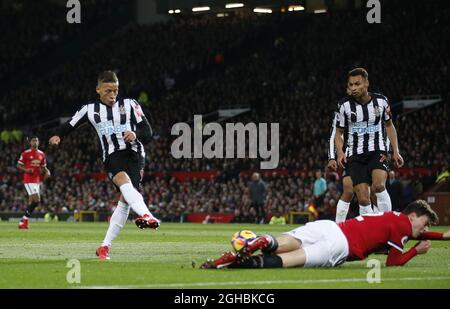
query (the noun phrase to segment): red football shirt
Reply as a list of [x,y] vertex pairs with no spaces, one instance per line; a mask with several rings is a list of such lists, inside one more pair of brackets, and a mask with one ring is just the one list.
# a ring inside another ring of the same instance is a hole
[[[347,260],[360,260],[364,259],[370,254],[376,251],[387,247],[390,248],[389,256],[392,256],[390,260],[395,257],[394,263],[400,263],[397,256],[402,255],[404,246],[408,240],[412,238],[412,226],[407,215],[396,212],[388,212],[361,216],[355,218],[338,224],[348,240],[349,248],[349,254]],[[409,253],[410,257],[408,260],[418,253],[414,249]]]
[[41,167],[46,167],[46,158],[45,153],[39,150],[29,149],[23,152],[22,152],[20,157],[18,163],[23,165],[26,168],[33,168],[33,174],[24,173],[23,180],[24,183],[39,183],[43,180],[41,178],[40,171]]

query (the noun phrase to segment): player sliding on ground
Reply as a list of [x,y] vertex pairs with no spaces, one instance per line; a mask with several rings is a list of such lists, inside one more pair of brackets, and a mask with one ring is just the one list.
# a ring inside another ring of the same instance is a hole
[[[266,268],[289,267],[335,267],[347,261],[362,260],[372,253],[383,248],[388,248],[389,252],[386,262],[386,266],[402,266],[418,254],[424,254],[430,249],[430,239],[450,239],[450,231],[443,233],[427,231],[429,225],[437,223],[438,219],[436,214],[424,200],[417,200],[408,205],[402,213],[390,212],[364,215],[338,224],[328,220],[321,220],[309,223],[284,234],[277,238],[267,235],[263,235],[248,243],[241,252],[236,254],[229,252],[225,253],[218,260],[210,260],[204,263],[200,268]],[[422,240],[414,247],[403,254],[404,247],[408,239],[415,239]],[[256,250],[261,250],[262,254],[252,255]]]
[[134,221],[139,228],[159,228],[160,222],[150,212],[139,190],[140,182],[143,174],[145,154],[143,144],[150,141],[152,134],[151,128],[138,103],[132,99],[118,97],[119,82],[115,73],[111,71],[105,71],[99,75],[96,90],[100,99],[82,106],[70,120],[61,126],[58,133],[49,140],[50,145],[58,145],[61,138],[87,121],[96,130],[103,152],[103,161],[109,177],[121,194],[116,208],[110,220],[110,224],[103,243],[96,252],[97,256],[101,259],[109,259],[109,249],[113,240],[117,237],[127,220],[130,208],[140,216]]

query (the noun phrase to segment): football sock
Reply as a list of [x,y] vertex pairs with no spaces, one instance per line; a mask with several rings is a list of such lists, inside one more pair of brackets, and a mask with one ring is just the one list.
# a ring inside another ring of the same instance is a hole
[[129,214],[130,208],[128,204],[124,203],[119,200],[116,208],[112,215],[110,220],[110,224],[105,237],[103,241],[102,246],[106,246],[110,247],[112,242],[117,236],[120,232],[127,220]]
[[142,195],[135,189],[131,183],[127,183],[120,186],[120,190],[124,198],[133,211],[140,216],[148,215],[151,217],[153,217],[150,212],[143,199]]
[[373,213],[373,211],[371,205],[364,206],[360,205],[359,204],[359,209],[360,215],[368,214]]
[[390,197],[386,189],[383,191],[378,193],[374,193],[376,194],[378,207],[381,212],[387,212],[392,211],[392,206]]
[[347,216],[350,204],[349,202],[344,202],[343,200],[339,200],[337,205],[336,214],[336,220],[335,218],[336,223],[342,222],[345,221]]
[[379,213],[380,211],[378,207],[376,206],[378,205],[372,205],[373,211],[375,213]]
[[278,268],[282,267],[282,259],[278,255],[272,254],[261,254],[263,255],[259,255],[251,256],[240,261],[237,261],[228,266],[228,268]]
[[263,254],[262,257],[263,263],[262,268],[281,268],[283,265],[281,257],[277,255],[273,254]]
[[278,242],[275,237],[274,237],[270,235],[264,235],[265,238],[269,240],[269,243],[267,247],[263,249],[262,250],[263,253],[269,253],[274,252],[277,250],[278,246]]
[[24,216],[28,218],[34,210],[39,204],[39,202],[33,202],[28,205]]

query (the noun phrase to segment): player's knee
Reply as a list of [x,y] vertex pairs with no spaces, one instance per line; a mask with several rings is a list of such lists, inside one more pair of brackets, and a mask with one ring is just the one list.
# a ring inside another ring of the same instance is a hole
[[285,234],[278,237],[277,236],[278,247],[276,253],[283,252],[287,252],[299,249],[303,246],[302,245],[300,241],[290,235]]
[[120,187],[122,185],[126,183],[131,183],[131,181],[127,173],[125,172],[118,172],[112,179],[113,183]]
[[346,187],[351,187],[353,190],[353,182],[351,177],[347,176],[348,177],[344,177],[343,180],[343,186]]
[[371,205],[371,202],[369,198],[365,198],[365,197],[363,198],[358,198],[358,200],[359,204],[364,206]]
[[355,188],[354,186],[354,191],[357,196],[358,200],[359,199],[363,198],[367,196],[367,199],[369,195],[369,191],[368,187],[366,187],[356,186]]
[[345,193],[353,195],[353,186],[349,185],[345,185],[344,183],[343,190]]
[[370,201],[369,192],[365,190],[359,190],[355,189],[355,192],[357,196],[358,201],[360,205],[370,205]]
[[353,197],[353,191],[351,190],[346,190],[344,186],[344,192],[342,194],[340,199],[347,203],[351,201]]
[[374,192],[379,193],[384,191],[385,189],[385,188],[384,184],[380,183],[378,184],[373,184],[372,188]]

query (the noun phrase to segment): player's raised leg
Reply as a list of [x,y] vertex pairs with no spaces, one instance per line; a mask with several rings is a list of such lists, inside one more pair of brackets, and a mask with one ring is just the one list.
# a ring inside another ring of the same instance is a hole
[[113,181],[115,185],[119,188],[125,201],[133,210],[139,216],[135,221],[137,226],[142,229],[145,228],[152,228],[157,229],[160,224],[159,220],[154,217],[150,212],[141,194],[136,190],[126,172],[119,172],[113,177]]

